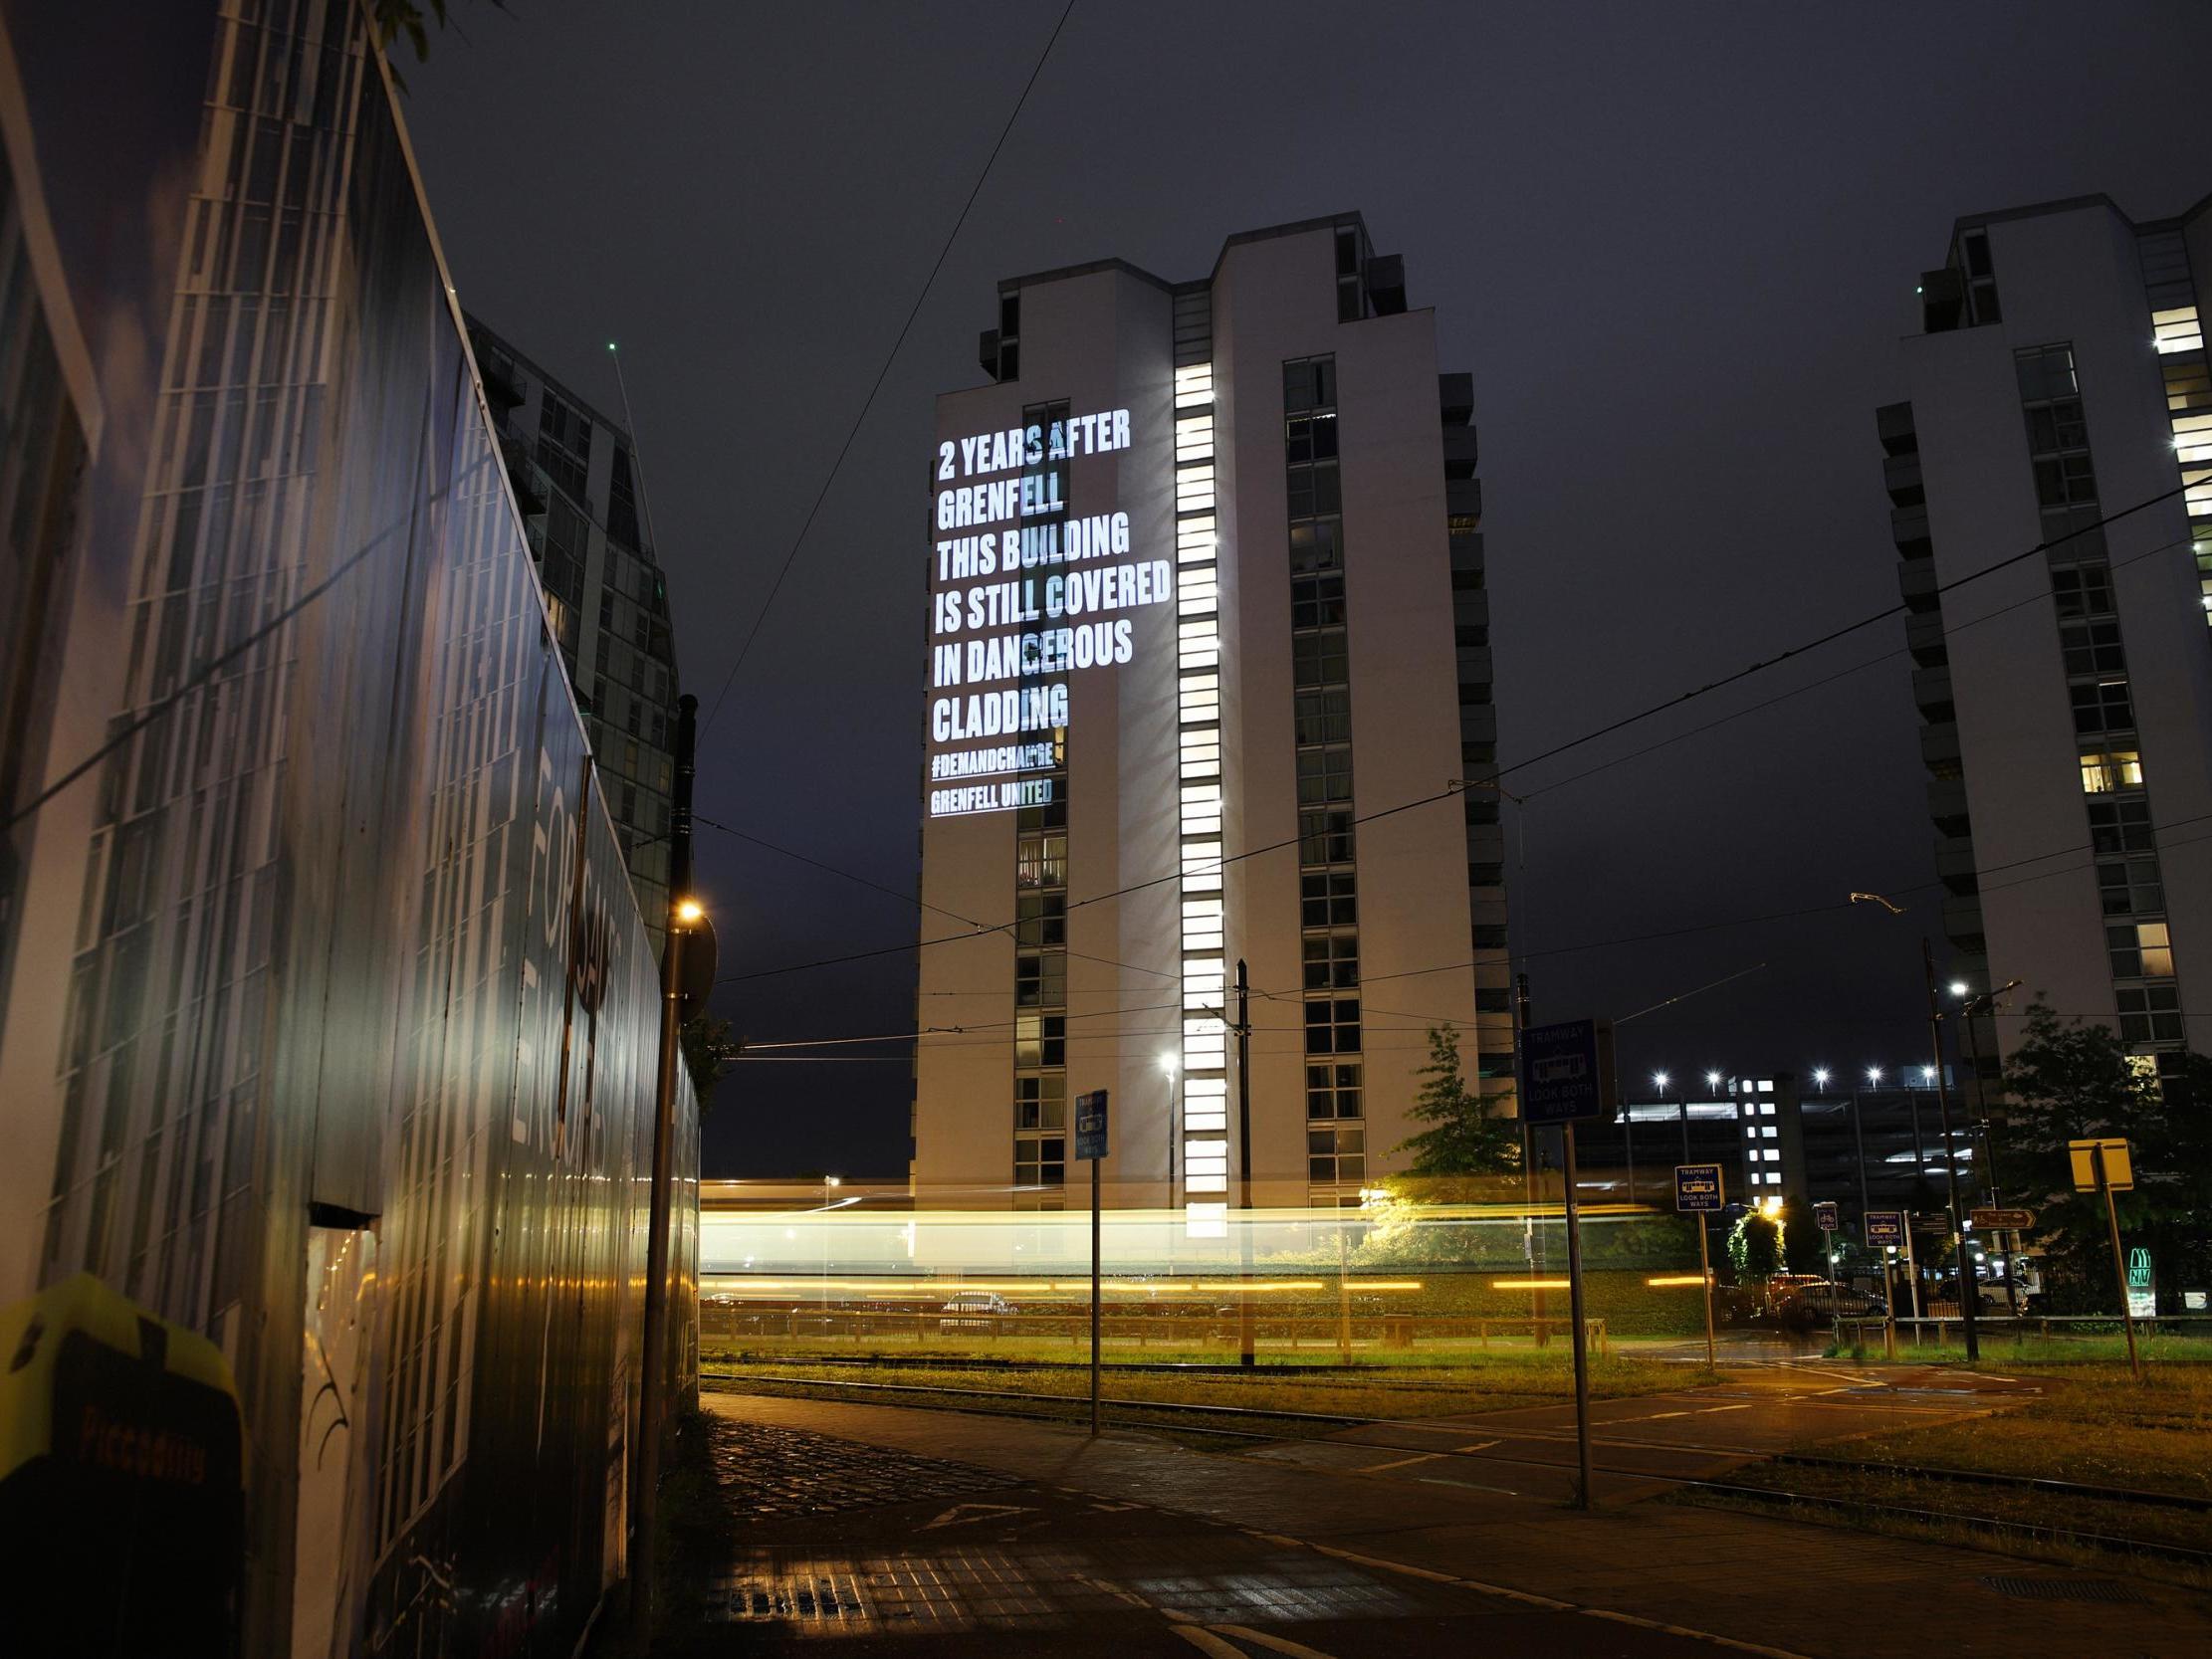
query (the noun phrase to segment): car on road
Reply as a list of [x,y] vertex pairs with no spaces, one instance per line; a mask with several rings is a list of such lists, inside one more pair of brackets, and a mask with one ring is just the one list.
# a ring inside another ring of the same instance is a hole
[[983,1292],[958,1292],[942,1306],[939,1327],[941,1333],[995,1329],[1000,1319],[1016,1311],[998,1294]]

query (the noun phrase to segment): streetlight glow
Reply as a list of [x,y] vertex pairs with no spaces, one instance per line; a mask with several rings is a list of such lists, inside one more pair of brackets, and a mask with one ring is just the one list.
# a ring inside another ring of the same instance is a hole
[[1717,1090],[1722,1080],[1722,1074],[1716,1070],[1711,1070],[1704,1075],[1708,1088]]
[[827,1187],[834,1188],[841,1186],[841,1176],[835,1175],[827,1175],[824,1182]]
[[1179,1068],[1179,1058],[1172,1053],[1163,1053],[1159,1058],[1159,1066],[1164,1075],[1171,1079],[1177,1075]]
[[1659,1090],[1663,1091],[1668,1087],[1670,1079],[1668,1074],[1662,1070],[1653,1073],[1653,1084]]
[[1882,1075],[1881,1069],[1878,1066],[1869,1066],[1866,1070],[1867,1079],[1870,1086],[1879,1086]]
[[1966,981],[1954,979],[1949,986],[1950,994],[1955,997],[1964,998],[1969,994],[1970,988]]
[[1830,1081],[1831,1073],[1826,1067],[1815,1068],[1813,1075],[1816,1087],[1825,1089]]
[[687,898],[678,902],[675,908],[675,913],[678,921],[686,926],[695,924],[702,920],[705,914],[703,908],[696,900]]
[[1920,1069],[1924,1083],[1932,1084],[1936,1075],[1934,1067],[1930,1065],[1923,1065]]

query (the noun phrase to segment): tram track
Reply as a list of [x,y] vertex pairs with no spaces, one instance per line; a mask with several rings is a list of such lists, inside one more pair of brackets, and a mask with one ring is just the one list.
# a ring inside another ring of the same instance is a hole
[[[1948,1528],[2154,1559],[2212,1573],[2212,1551],[2048,1522],[2028,1521],[1852,1496],[1738,1482],[1602,1461],[1594,1472],[1749,1506]],[[1558,1443],[1561,1436],[1541,1428],[1450,1426],[1419,1419],[1177,1402],[1107,1399],[1101,1402],[1109,1425],[1241,1442],[1311,1443],[1349,1429],[1495,1435],[1478,1455],[1451,1448],[1423,1456],[1422,1461],[1497,1465],[1571,1474],[1565,1462],[1495,1449],[1509,1441]],[[1757,1448],[1640,1441],[1621,1443],[1636,1450],[1708,1460],[1721,1457],[1763,1462],[1769,1467],[2030,1492],[2041,1496],[2149,1509],[2212,1513],[2212,1499],[2001,1473],[1849,1460]],[[721,1391],[744,1392],[751,1383],[866,1397],[905,1396],[929,1402],[925,1408],[1046,1420],[1068,1420],[1089,1403],[1084,1396],[938,1384],[879,1382],[757,1372],[707,1380]],[[1417,1450],[1376,1441],[1374,1450]],[[1602,1423],[1593,1444],[1606,1448]],[[1508,1496],[1532,1496],[1489,1487]],[[1309,1432],[1285,1432],[1290,1424]]]

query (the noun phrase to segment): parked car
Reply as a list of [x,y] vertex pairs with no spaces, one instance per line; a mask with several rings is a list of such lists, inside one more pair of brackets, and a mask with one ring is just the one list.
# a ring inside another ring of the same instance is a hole
[[1880,1318],[1885,1316],[1886,1308],[1881,1298],[1848,1285],[1832,1285],[1824,1281],[1798,1288],[1792,1299],[1796,1305],[1821,1319],[1840,1317],[1848,1319]]
[[983,1292],[959,1292],[943,1305],[939,1327],[940,1333],[994,1329],[998,1319],[1015,1311],[1000,1295]]

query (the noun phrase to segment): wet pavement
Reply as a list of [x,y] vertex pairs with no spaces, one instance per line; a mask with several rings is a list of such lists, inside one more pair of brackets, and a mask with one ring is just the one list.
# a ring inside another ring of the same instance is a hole
[[1065,1424],[826,1400],[708,1395],[724,1436],[720,1461],[737,1524],[725,1569],[701,1587],[709,1653],[776,1654],[828,1639],[852,1655],[1288,1655],[1300,1659],[1493,1651],[1625,1656],[1751,1653],[1774,1659],[1862,1659],[1870,1651],[2112,1659],[2212,1651],[2212,1598],[2198,1592],[1940,1545],[1771,1517],[1644,1501],[1688,1478],[1798,1444],[2002,1409],[2034,1387],[2016,1378],[1945,1371],[1871,1373],[1826,1361],[1735,1372],[1723,1386],[1598,1405],[1596,1515],[1566,1508],[1574,1455],[1571,1408],[1545,1406],[1459,1418],[1363,1424],[1325,1439],[1199,1451],[1148,1431],[1117,1429],[1096,1440]]

